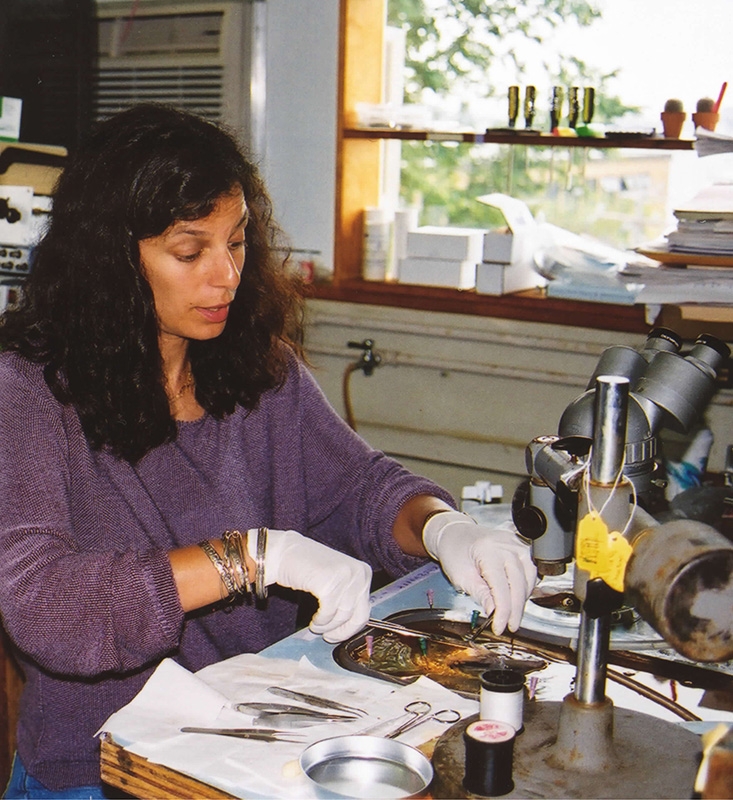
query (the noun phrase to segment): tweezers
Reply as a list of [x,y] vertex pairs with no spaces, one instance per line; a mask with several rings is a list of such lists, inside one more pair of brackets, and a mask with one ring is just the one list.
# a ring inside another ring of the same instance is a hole
[[234,707],[237,711],[244,712],[249,710],[274,716],[285,715],[293,715],[307,717],[325,722],[330,721],[352,721],[358,718],[357,714],[328,713],[298,706],[276,703],[250,702],[237,702]]
[[436,643],[461,648],[466,648],[467,644],[473,644],[462,637],[454,639],[444,638],[440,636],[416,629],[409,628],[400,624],[384,620],[374,619],[370,618],[367,624],[368,627],[374,628],[396,633],[407,637],[420,638]]
[[356,714],[360,716],[367,716],[367,711],[332,700],[275,686],[270,686],[267,690],[276,695],[289,699],[303,702],[318,707],[332,709],[350,714]]
[[276,729],[258,728],[222,728],[185,726],[179,729],[181,732],[190,733],[197,733],[223,735],[238,738],[264,741],[271,742],[275,741],[294,742],[302,743],[304,740],[298,737],[294,738],[290,737],[289,732]]
[[493,620],[494,612],[492,611],[483,622],[463,638],[468,643],[474,643],[478,638],[488,627]]

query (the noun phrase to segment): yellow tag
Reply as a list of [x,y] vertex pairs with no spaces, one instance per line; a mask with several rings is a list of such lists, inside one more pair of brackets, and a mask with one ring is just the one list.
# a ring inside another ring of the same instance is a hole
[[605,564],[608,536],[608,528],[602,518],[595,512],[589,512],[578,523],[576,538],[576,562],[578,567],[589,572],[592,579],[600,576],[600,572]]
[[623,593],[625,569],[632,552],[631,544],[617,531],[609,532],[606,524],[596,512],[589,512],[579,521],[576,538],[576,562],[578,567],[587,571],[590,579],[601,578],[612,588]]
[[600,575],[611,588],[621,593],[624,591],[624,580],[626,567],[632,552],[632,548],[628,541],[618,532],[614,531],[609,533],[607,553],[607,561],[605,573]]

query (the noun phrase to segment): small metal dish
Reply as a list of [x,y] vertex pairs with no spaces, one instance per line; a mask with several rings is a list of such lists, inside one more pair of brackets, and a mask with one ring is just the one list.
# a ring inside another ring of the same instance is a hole
[[344,798],[369,798],[374,800],[392,798],[406,798],[419,795],[427,789],[433,777],[433,769],[430,760],[416,748],[390,739],[365,735],[351,735],[329,738],[312,744],[305,749],[300,757],[300,766],[313,785],[319,797],[337,800]]

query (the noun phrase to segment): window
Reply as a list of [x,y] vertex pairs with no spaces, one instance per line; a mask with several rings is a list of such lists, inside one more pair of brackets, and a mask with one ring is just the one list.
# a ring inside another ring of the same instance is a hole
[[[689,114],[681,137],[694,139],[691,113],[702,96],[716,99],[727,76],[728,46],[733,30],[729,0],[702,0],[693,6],[684,0],[529,0],[522,4],[502,2],[481,5],[480,14],[468,11],[478,5],[460,2],[389,0],[388,25],[406,31],[402,80],[405,102],[423,104],[436,128],[463,126],[477,131],[508,126],[508,86],[519,85],[520,103],[516,131],[524,130],[523,107],[527,85],[536,87],[535,117],[530,127],[547,133],[550,128],[550,97],[553,86],[561,86],[564,94],[560,126],[568,127],[568,94],[571,86],[595,88],[595,110],[592,123],[630,136],[661,131],[660,113],[667,98],[680,98]],[[578,233],[590,234],[619,247],[632,247],[662,234],[672,224],[671,209],[712,180],[733,179],[733,157],[700,158],[693,152],[634,149],[550,148],[522,146],[519,133],[516,146],[405,141],[399,144],[401,162],[400,203],[420,207],[420,223],[487,226],[487,209],[474,198],[495,190],[525,199],[535,216]],[[722,102],[719,132],[733,132],[733,93]],[[418,23],[411,15],[418,4],[424,18]]]

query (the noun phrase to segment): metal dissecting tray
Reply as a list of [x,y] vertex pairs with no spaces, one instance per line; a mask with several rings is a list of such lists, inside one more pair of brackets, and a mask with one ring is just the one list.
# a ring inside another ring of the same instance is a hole
[[[453,671],[423,669],[419,639],[402,636],[369,626],[360,633],[337,646],[333,652],[333,658],[344,669],[406,686],[424,675],[464,696],[477,699],[480,689],[479,676],[484,670],[500,666],[520,668],[526,673],[540,671],[552,660],[574,664],[576,655],[566,639],[521,628],[512,636],[496,636],[488,632],[482,634],[477,643],[481,646],[482,660]],[[687,685],[707,690],[722,691],[733,699],[733,675],[721,669],[719,665],[703,665],[630,650],[612,649],[608,657],[608,664],[683,682]],[[439,638],[459,638],[471,631],[470,623],[451,619],[453,612],[448,609],[407,609],[388,616],[388,620]],[[403,670],[387,669],[365,657],[368,634],[377,637],[392,636],[408,649],[412,662],[409,668]],[[447,653],[455,648],[438,644],[429,644],[430,652]]]
[[[527,647],[528,642],[521,631],[511,637],[483,633],[477,643],[481,649],[471,656],[469,644],[462,645],[459,638],[471,632],[470,623],[451,619],[449,609],[408,609],[388,616],[387,620],[438,638],[457,641],[455,646],[427,640],[429,657],[422,657],[419,639],[369,626],[357,635],[337,646],[332,653],[335,660],[344,669],[404,685],[412,683],[423,674],[465,697],[477,698],[480,690],[479,675],[485,670],[497,667],[515,667],[527,673],[543,669],[548,665],[541,653]],[[391,639],[406,658],[407,664],[396,662],[387,665],[380,657],[370,659],[367,654],[367,638],[370,634],[378,644],[379,639]],[[466,649],[465,658],[461,658],[461,649]],[[554,645],[553,650],[564,650]],[[557,653],[563,659],[564,653]]]

